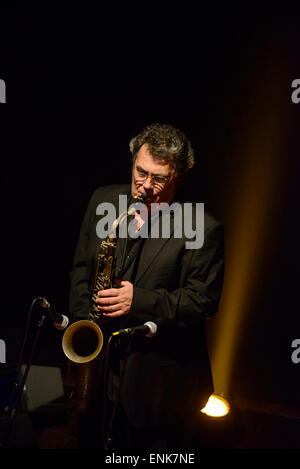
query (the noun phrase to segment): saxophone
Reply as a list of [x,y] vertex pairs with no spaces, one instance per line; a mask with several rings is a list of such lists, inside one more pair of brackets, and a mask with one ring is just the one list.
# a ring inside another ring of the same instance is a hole
[[93,285],[90,301],[90,310],[87,320],[79,320],[70,325],[63,335],[62,346],[64,352],[71,362],[79,364],[76,386],[73,396],[75,400],[75,407],[78,414],[86,414],[92,406],[93,400],[97,394],[96,390],[101,386],[101,381],[103,374],[104,363],[103,354],[99,354],[107,345],[107,341],[112,332],[112,326],[113,320],[102,315],[98,308],[96,301],[99,290],[107,289],[114,287],[117,237],[119,227],[127,217],[134,214],[138,203],[143,203],[147,197],[145,196],[135,198],[130,210],[123,212],[113,223],[110,234],[107,238],[101,242],[97,259]]

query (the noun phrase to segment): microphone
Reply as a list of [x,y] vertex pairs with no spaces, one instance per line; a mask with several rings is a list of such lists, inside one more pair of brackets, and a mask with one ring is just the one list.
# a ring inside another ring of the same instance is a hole
[[122,329],[112,334],[113,336],[122,335],[137,335],[141,336],[152,337],[156,334],[157,330],[157,325],[150,321],[143,324],[145,325],[138,326]]
[[69,320],[67,316],[59,314],[50,304],[45,298],[41,297],[37,297],[37,300],[39,303],[46,311],[53,323],[56,328],[56,329],[61,330],[65,329],[68,325],[69,324]]

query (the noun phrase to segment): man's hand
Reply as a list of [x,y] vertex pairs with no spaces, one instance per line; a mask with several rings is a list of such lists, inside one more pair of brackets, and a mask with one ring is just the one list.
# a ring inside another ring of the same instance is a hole
[[103,290],[98,291],[98,298],[95,300],[98,305],[98,309],[102,312],[104,316],[113,317],[117,317],[125,315],[129,313],[132,302],[133,294],[133,285],[131,282],[127,281],[116,280],[116,283],[120,285],[120,288],[114,288]]

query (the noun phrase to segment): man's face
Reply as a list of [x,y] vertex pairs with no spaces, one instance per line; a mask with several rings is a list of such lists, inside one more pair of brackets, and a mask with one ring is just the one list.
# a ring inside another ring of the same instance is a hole
[[136,159],[132,169],[132,177],[131,192],[133,197],[144,195],[147,195],[146,204],[165,202],[170,204],[174,197],[176,190],[177,183],[174,169],[169,162],[161,160],[154,160],[151,155],[148,149],[148,145],[144,143],[137,154]]

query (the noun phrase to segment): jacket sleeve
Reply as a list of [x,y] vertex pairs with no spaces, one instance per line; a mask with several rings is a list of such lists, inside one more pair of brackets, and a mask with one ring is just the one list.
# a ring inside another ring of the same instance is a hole
[[162,288],[153,290],[149,290],[135,285],[131,310],[128,316],[130,320],[136,320],[137,323],[142,323],[148,321],[152,321],[161,325],[173,323],[183,323],[183,325],[196,326],[202,321],[204,317],[212,317],[217,311],[222,288],[224,271],[224,245],[223,226],[219,224],[209,228],[205,234],[203,248],[192,250],[186,250],[185,255],[184,264],[188,266],[185,277],[184,285],[171,291]]

